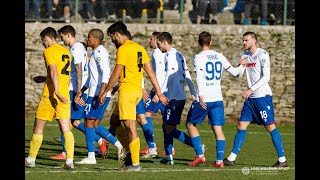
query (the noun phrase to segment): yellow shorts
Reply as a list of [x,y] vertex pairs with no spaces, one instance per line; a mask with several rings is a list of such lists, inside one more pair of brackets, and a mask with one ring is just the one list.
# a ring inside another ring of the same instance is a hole
[[53,98],[55,97],[42,96],[38,105],[36,113],[36,118],[43,120],[52,121],[52,119],[70,119],[71,110],[70,107],[70,101],[67,102],[69,103],[63,104],[60,100]]
[[137,91],[125,92],[119,92],[118,95],[119,120],[136,120],[136,107],[137,105],[140,101],[142,97],[142,90],[135,90]]

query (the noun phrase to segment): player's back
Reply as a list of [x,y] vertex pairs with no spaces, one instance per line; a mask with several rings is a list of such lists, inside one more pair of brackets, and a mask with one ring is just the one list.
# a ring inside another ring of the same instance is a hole
[[[45,62],[47,69],[50,64],[55,64],[57,69],[59,81],[59,91],[62,96],[66,96],[69,97],[69,92],[70,72],[71,67],[70,66],[72,55],[71,57],[70,51],[66,48],[59,44],[54,44],[44,50],[44,56]],[[44,89],[44,94],[51,95],[55,94],[54,93],[54,88],[53,83],[51,78],[47,78]]]
[[119,91],[125,91],[127,92],[135,90],[142,90],[142,83],[143,71],[144,71],[143,67],[144,63],[150,61],[150,60],[146,51],[145,48],[138,44],[130,40],[126,40],[118,49],[117,54],[117,64],[120,64],[124,66],[124,68],[120,75],[119,84]]
[[197,76],[198,92],[200,91],[202,96],[203,96],[205,102],[210,102],[223,100],[221,89],[221,80],[224,68],[225,70],[230,64],[222,53],[217,52],[213,50],[205,50],[194,56],[194,65],[196,69]]

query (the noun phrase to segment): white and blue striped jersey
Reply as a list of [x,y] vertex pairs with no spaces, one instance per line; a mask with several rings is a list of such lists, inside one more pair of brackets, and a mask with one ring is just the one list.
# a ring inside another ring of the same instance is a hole
[[224,69],[234,76],[236,76],[245,68],[241,65],[235,68],[234,68],[222,53],[217,52],[213,50],[205,50],[194,56],[194,69],[196,72],[197,91],[198,95],[196,100],[199,101],[199,96],[203,97],[204,102],[209,102],[222,101],[223,99],[221,88],[221,80]]
[[167,97],[170,101],[171,99],[180,100],[185,100],[186,98],[184,87],[185,83],[186,82],[190,90],[191,94],[195,96],[196,95],[194,87],[192,81],[191,76],[188,69],[185,58],[183,55],[174,48],[172,48],[166,53],[165,58],[165,65],[166,75],[163,83],[161,86],[161,91],[163,94],[166,90],[167,92]]
[[165,56],[165,52],[164,54],[159,48],[157,48],[152,51],[152,56],[151,60],[153,69],[155,73],[157,80],[160,86],[161,85],[162,85],[164,81],[166,73],[165,68],[165,64],[164,60]]
[[[110,58],[109,54],[107,50],[103,45],[99,45],[96,49],[93,50],[90,57],[89,66],[90,77],[89,86],[86,85],[86,87],[89,87],[89,91],[88,96],[91,97],[98,96],[99,94],[100,88],[102,83],[108,83],[110,76]],[[107,94],[107,97],[111,97],[111,93],[110,90]]]
[[247,83],[248,88],[251,88],[253,91],[249,98],[256,98],[263,97],[267,95],[273,96],[272,95],[272,91],[268,83],[270,79],[270,60],[269,55],[265,50],[261,48],[257,48],[256,52],[255,53],[251,55],[249,51],[245,51],[242,56],[242,58],[247,57],[246,69]]
[[88,79],[89,74],[88,67],[88,60],[87,51],[83,44],[79,42],[77,42],[73,44],[73,45],[70,49],[71,57],[72,55],[71,67],[70,80],[69,87],[69,91],[77,90],[77,74],[75,66],[77,64],[82,63],[82,82],[81,87],[84,86],[84,85]]

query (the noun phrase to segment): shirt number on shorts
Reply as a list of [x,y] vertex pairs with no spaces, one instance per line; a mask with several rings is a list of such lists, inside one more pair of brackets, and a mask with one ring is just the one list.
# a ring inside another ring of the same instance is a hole
[[266,111],[260,111],[261,118],[265,121],[267,121],[267,119],[268,115],[267,115]]

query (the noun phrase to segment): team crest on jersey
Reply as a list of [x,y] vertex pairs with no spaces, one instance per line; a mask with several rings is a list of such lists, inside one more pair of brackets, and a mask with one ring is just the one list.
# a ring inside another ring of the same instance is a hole
[[264,63],[267,61],[263,58],[262,61]]

